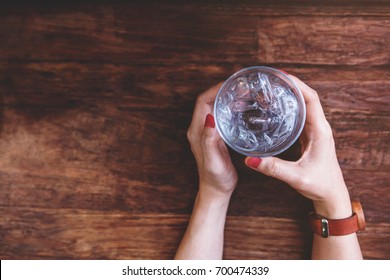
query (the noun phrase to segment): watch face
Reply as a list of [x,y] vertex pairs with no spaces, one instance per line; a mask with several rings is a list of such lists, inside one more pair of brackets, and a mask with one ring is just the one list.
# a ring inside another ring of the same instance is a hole
[[359,231],[364,231],[366,226],[364,213],[363,210],[361,203],[358,201],[352,201],[352,209],[353,213],[355,213],[357,217],[357,219]]

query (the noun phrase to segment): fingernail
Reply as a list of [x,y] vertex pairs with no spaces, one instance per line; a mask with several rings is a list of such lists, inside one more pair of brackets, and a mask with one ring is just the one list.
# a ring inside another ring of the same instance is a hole
[[285,74],[285,75],[289,75],[286,71],[279,69],[279,71]]
[[247,161],[247,165],[253,168],[257,168],[260,164],[262,160],[260,159],[262,158],[254,158],[250,157]]
[[210,114],[208,114],[206,117],[205,123],[205,127],[212,128],[216,127],[215,126],[215,124],[214,117]]

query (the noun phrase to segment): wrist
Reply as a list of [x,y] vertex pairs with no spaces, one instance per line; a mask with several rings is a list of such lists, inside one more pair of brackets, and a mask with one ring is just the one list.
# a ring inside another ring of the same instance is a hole
[[200,186],[198,194],[197,193],[196,204],[197,204],[202,207],[213,208],[227,208],[229,204],[232,193],[233,192],[222,192],[209,187],[204,186]]
[[[349,235],[354,233],[358,231],[365,231],[365,221],[363,209],[361,203],[358,201],[351,201],[351,209],[353,214],[344,218],[333,219],[325,217],[320,217],[313,212],[309,213],[309,220],[310,226],[313,232],[325,238],[329,236],[336,236]],[[346,215],[347,211],[340,215]]]
[[199,184],[199,188],[198,195],[199,197],[199,195],[210,200],[214,200],[218,201],[223,200],[230,200],[230,198],[234,190],[234,187],[230,188],[225,188],[220,186],[216,186],[212,184],[205,182],[200,182]]
[[347,190],[346,192],[334,198],[330,199],[317,201],[313,201],[313,203],[316,215],[320,217],[324,217],[330,219],[341,219],[349,217],[352,215],[351,201]]

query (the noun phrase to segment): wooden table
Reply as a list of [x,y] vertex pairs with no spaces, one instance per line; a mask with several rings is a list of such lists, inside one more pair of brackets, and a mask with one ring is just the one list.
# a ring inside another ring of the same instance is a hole
[[[186,136],[196,98],[203,90],[225,79],[237,70],[252,65],[264,65],[282,69],[301,78],[318,91],[327,117],[333,129],[340,163],[352,197],[361,201],[366,214],[367,230],[358,236],[366,259],[390,259],[390,89],[390,1],[335,1],[320,6],[313,1],[269,1],[142,1],[138,3],[77,1],[58,4],[45,3],[24,5],[4,4],[0,11],[0,258],[5,259],[168,259],[173,257],[187,224],[197,190],[197,170]],[[312,236],[306,222],[306,215],[312,208],[311,203],[280,181],[259,174],[245,167],[242,156],[231,153],[239,174],[239,185],[232,199],[228,214],[224,257],[228,259],[294,259],[309,258]],[[291,160],[298,157],[299,146],[295,146],[282,156]]]

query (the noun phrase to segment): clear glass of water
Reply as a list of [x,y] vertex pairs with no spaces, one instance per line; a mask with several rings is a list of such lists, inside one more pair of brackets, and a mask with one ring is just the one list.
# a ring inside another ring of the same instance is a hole
[[276,69],[262,66],[255,66],[240,70],[227,79],[221,87],[216,97],[214,105],[214,113],[217,129],[224,141],[234,150],[246,156],[261,157],[273,156],[286,150],[295,142],[301,133],[304,126],[306,115],[305,103],[301,91],[288,76]]

